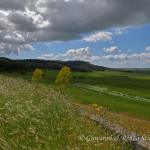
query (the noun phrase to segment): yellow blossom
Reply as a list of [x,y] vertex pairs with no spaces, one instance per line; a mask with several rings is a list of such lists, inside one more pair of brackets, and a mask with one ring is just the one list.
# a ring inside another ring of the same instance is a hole
[[34,73],[33,74],[32,81],[40,82],[43,81],[43,75],[42,70],[38,69],[35,69]]
[[68,84],[71,77],[71,72],[69,67],[65,67],[61,69],[55,81],[55,84],[59,85],[59,91],[62,92],[65,90],[66,86],[66,84]]

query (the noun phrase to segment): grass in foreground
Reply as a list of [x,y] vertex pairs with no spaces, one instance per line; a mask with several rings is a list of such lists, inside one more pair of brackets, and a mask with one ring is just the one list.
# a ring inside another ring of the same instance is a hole
[[[77,107],[73,104],[71,100],[66,100],[64,96],[59,96],[52,88],[43,86],[37,86],[24,80],[17,78],[12,78],[0,75],[0,137],[0,149],[25,149],[30,150],[45,149],[49,150],[54,149],[101,149],[105,150],[118,149],[124,150],[133,148],[130,144],[120,141],[113,141],[115,140],[107,141],[103,141],[91,140],[91,137],[114,137],[115,135],[110,132],[103,127],[98,125],[91,121],[87,118],[82,117],[79,115]],[[84,135],[85,139],[80,140],[80,135]]]

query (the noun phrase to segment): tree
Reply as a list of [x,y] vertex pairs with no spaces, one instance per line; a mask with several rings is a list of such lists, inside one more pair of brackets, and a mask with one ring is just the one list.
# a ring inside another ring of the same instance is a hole
[[65,67],[61,69],[55,81],[55,84],[59,85],[59,90],[60,92],[64,92],[64,91],[66,88],[66,84],[68,84],[71,77],[71,72],[69,67]]
[[35,69],[34,73],[33,74],[32,81],[39,82],[43,81],[43,75],[42,70],[38,69]]

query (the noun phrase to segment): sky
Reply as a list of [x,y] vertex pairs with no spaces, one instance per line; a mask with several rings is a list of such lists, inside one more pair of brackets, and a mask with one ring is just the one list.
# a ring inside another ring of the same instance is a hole
[[0,0],[0,57],[6,57],[12,59],[33,59],[56,60],[62,60],[66,61],[71,60],[81,60],[89,62],[93,64],[114,68],[150,68],[150,0],[76,0],[12,0]]

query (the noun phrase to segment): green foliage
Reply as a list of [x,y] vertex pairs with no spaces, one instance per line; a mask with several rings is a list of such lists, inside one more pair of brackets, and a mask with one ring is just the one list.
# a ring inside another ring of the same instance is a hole
[[14,78],[0,75],[0,86],[1,84],[0,93],[0,131],[0,150],[46,150],[79,149],[83,150],[90,149],[104,149],[111,150],[120,147],[120,149],[131,149],[131,147],[128,143],[124,144],[120,141],[104,141],[96,141],[98,140],[90,141],[86,140],[86,138],[81,139],[82,136],[89,137],[106,137],[115,136],[105,128],[99,125],[92,122],[86,117],[80,116],[76,105],[70,100],[66,100],[63,96],[59,97],[57,93],[49,86],[48,87],[44,86],[40,88],[40,96],[32,83],[26,81],[19,78]]
[[55,84],[59,85],[59,90],[60,92],[64,92],[65,88],[66,88],[66,84],[68,84],[71,77],[71,72],[69,67],[65,67],[61,69],[56,79]]

